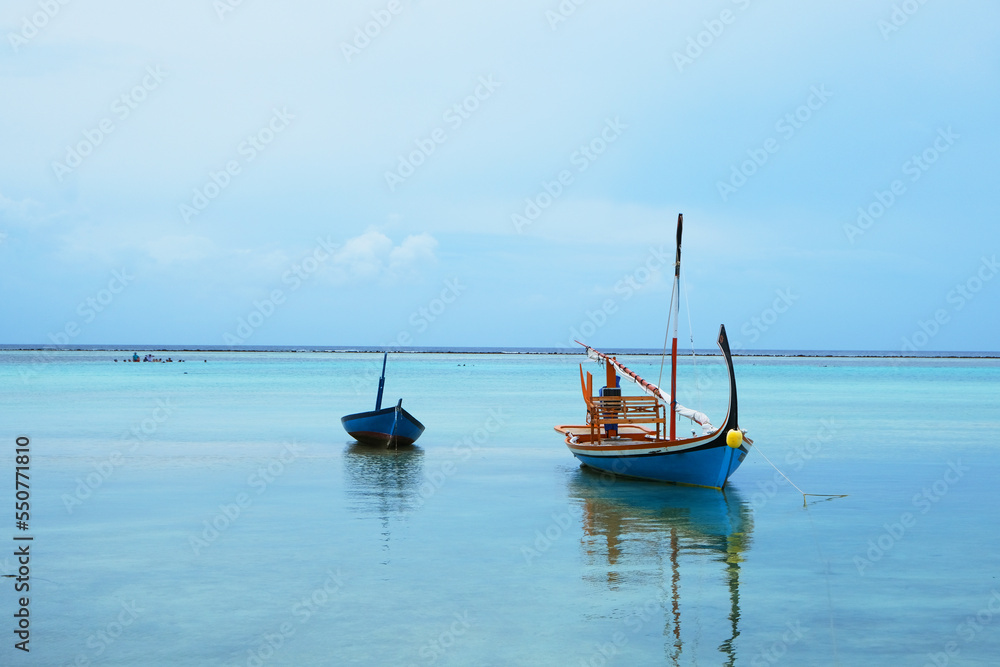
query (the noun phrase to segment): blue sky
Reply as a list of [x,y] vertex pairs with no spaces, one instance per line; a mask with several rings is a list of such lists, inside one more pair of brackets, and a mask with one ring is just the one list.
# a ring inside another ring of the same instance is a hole
[[7,1],[0,12],[0,281],[3,303],[0,343],[499,346],[561,346],[576,336],[597,347],[658,347],[663,341],[670,291],[670,257],[677,213],[685,213],[684,280],[696,347],[711,348],[720,322],[742,349],[811,349],[996,351],[1000,314],[996,183],[1000,113],[1000,8],[993,2],[680,2],[517,0],[493,4],[398,0],[348,3],[180,0],[171,3]]

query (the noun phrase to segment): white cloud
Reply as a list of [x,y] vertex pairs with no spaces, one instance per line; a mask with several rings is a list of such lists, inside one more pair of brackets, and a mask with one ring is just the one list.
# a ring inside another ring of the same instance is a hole
[[186,236],[164,236],[156,239],[143,242],[145,252],[158,263],[164,265],[180,262],[202,260],[212,255],[215,251],[213,242],[209,239],[201,236],[188,235]]
[[384,268],[384,263],[392,249],[392,241],[386,236],[372,228],[361,235],[345,242],[342,247],[334,256],[334,265],[344,281],[354,279],[362,281],[378,277]]
[[422,266],[436,262],[435,252],[438,242],[427,233],[408,237],[400,245],[390,250],[388,260],[388,274],[405,278],[419,271]]
[[0,219],[6,222],[15,224],[28,225],[39,223],[44,221],[41,204],[30,199],[26,199],[19,201],[15,201],[7,197],[0,193]]
[[158,267],[165,268],[177,263],[188,262],[199,262],[218,255],[220,251],[212,240],[206,237],[192,234],[184,235],[156,234],[151,232],[149,225],[142,222],[132,221],[118,224],[108,223],[97,224],[86,222],[79,223],[56,236],[57,244],[56,256],[65,263],[90,262],[99,262],[109,266],[125,262],[132,266],[152,260]]
[[436,262],[435,249],[439,243],[427,233],[408,236],[397,246],[389,237],[376,229],[370,229],[360,235],[347,240],[334,255],[331,276],[334,283],[373,282],[394,283],[400,280],[408,280],[418,278],[423,268]]

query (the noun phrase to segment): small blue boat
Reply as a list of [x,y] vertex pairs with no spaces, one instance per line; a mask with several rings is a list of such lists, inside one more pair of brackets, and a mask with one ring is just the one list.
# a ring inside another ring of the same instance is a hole
[[394,407],[386,408],[381,407],[384,387],[387,352],[383,359],[383,368],[379,383],[375,410],[347,415],[341,419],[344,429],[359,442],[364,444],[389,447],[408,446],[413,444],[423,432],[425,427],[402,407],[402,398]]

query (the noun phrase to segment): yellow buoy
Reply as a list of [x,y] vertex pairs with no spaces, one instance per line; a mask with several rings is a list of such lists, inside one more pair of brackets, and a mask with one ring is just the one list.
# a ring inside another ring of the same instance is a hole
[[743,441],[743,435],[738,429],[730,429],[727,434],[726,441],[727,445],[732,448],[739,448]]

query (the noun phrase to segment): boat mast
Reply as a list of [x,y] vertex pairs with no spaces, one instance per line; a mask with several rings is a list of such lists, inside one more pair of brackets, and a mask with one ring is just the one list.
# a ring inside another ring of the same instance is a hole
[[672,349],[671,362],[671,377],[670,406],[671,418],[669,436],[670,440],[676,440],[676,378],[679,310],[679,281],[681,254],[681,244],[683,221],[683,214],[679,214],[677,224],[675,273],[673,291],[674,296],[672,300],[674,304]]
[[381,375],[379,382],[375,410],[380,410],[382,401],[384,384],[385,378],[386,362],[387,358],[387,353],[385,351],[383,361],[383,367]]

